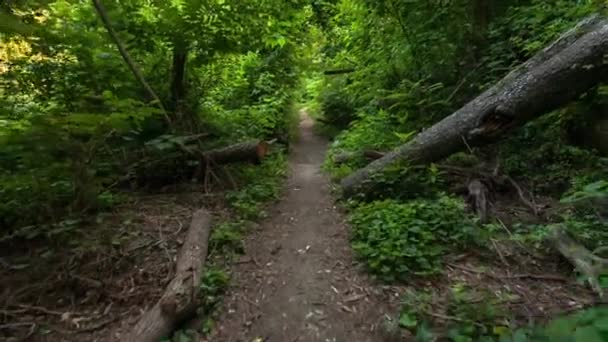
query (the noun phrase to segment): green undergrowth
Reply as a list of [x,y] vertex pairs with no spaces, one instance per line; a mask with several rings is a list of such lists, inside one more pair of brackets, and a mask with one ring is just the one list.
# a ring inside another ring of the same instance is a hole
[[221,303],[223,295],[228,287],[230,281],[230,277],[227,271],[217,266],[210,266],[203,273],[200,287],[201,305],[198,312],[199,316],[203,318],[203,322],[200,328],[203,334],[208,334],[214,329],[214,322],[211,316],[213,313]]
[[282,180],[286,174],[287,166],[287,161],[285,153],[276,153],[263,161],[261,165],[257,166],[247,166],[240,169],[240,177],[249,180],[244,187],[235,191],[230,191],[226,194],[226,198],[229,204],[239,217],[245,219],[257,219],[265,217],[266,213],[261,207],[262,204],[269,201],[278,199],[282,185]]
[[[608,181],[602,180],[595,182],[577,186],[560,199],[561,210],[558,216],[546,224],[515,224],[512,239],[519,241],[533,244],[538,248],[543,248],[547,239],[554,229],[564,229],[591,251],[605,247],[608,240],[606,229],[608,221]],[[600,277],[608,276],[608,274],[599,274]]]
[[[479,2],[452,1],[437,3],[425,1],[345,1],[334,7],[335,15],[326,33],[328,40],[320,53],[328,70],[354,66],[354,72],[328,76],[311,82],[312,101],[324,131],[329,132],[332,141],[323,167],[336,182],[370,163],[361,152],[369,150],[387,152],[403,144],[476,97],[591,13],[606,13],[606,2],[590,0],[528,1],[487,1]],[[494,213],[489,224],[481,225],[463,202],[467,184],[475,174],[455,175],[437,165],[415,167],[399,161],[368,179],[349,205],[352,228],[352,246],[359,258],[375,276],[387,282],[402,283],[443,273],[442,258],[470,247],[481,253],[492,253],[490,240],[512,240],[540,254],[547,253],[551,247],[547,240],[555,228],[564,229],[591,251],[608,245],[607,223],[608,139],[604,129],[608,118],[608,88],[601,83],[564,108],[557,109],[513,131],[503,140],[480,147],[473,147],[436,163],[510,176],[519,184],[526,196],[532,196],[544,214],[541,218],[516,212],[522,207],[515,189],[489,189]],[[415,332],[419,341],[447,340],[452,341],[595,341],[602,332],[604,309],[592,309],[549,324],[521,328],[512,319],[504,298],[463,284],[450,284],[449,295],[442,298],[440,312],[430,307],[438,293],[420,291],[404,302],[400,325]],[[431,313],[440,313],[455,318],[445,326],[433,326],[439,319]],[[337,157],[349,154],[353,157],[337,162]],[[481,2],[487,11],[479,18]],[[504,221],[494,219],[507,211]],[[564,330],[555,330],[562,323]]]
[[224,256],[226,260],[230,260],[232,256],[243,253],[243,239],[248,226],[254,222],[266,217],[265,206],[269,203],[278,199],[283,188],[283,184],[287,171],[287,159],[285,153],[276,153],[263,160],[261,165],[251,165],[240,167],[239,178],[245,184],[242,188],[227,192],[225,198],[230,210],[230,220],[223,221],[214,226],[210,239],[210,254],[220,255]]
[[[451,310],[453,323],[446,329],[447,333],[439,333],[431,327],[431,316],[423,317],[423,315],[413,315],[407,312],[403,312],[399,323],[402,327],[411,329],[415,337],[415,341],[426,342],[441,340],[460,342],[471,342],[475,341],[486,342],[599,342],[608,340],[608,307],[600,306],[582,310],[578,312],[553,319],[546,323],[533,324],[512,329],[506,325],[497,325],[495,319],[500,315],[486,303],[476,306],[470,304],[454,302],[455,308]],[[418,300],[425,297],[419,295]],[[424,320],[419,324],[418,319]]]
[[463,247],[474,240],[476,235],[475,221],[464,210],[464,203],[459,199],[442,194],[434,198],[413,200],[406,202],[391,200],[376,201],[354,206],[351,217],[352,231],[352,246],[358,257],[364,261],[370,271],[385,281],[405,280],[412,275],[430,275],[438,273],[442,270],[442,257],[449,251]]
[[451,341],[477,341],[477,338],[482,338],[499,335],[508,331],[509,321],[498,305],[501,301],[508,300],[508,295],[500,295],[504,298],[487,291],[472,288],[463,283],[456,283],[451,286],[443,299],[444,304],[442,316],[453,318],[441,327],[433,326],[433,314],[440,308],[434,307],[433,303],[438,302],[441,295],[434,290],[426,290],[410,291],[402,298],[402,307],[398,323],[401,328],[407,329],[417,336],[417,340],[430,341],[437,337],[437,330]]

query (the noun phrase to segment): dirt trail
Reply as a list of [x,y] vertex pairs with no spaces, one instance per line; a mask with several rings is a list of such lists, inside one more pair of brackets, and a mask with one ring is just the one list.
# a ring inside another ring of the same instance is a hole
[[370,281],[354,263],[343,215],[337,210],[331,197],[329,182],[320,169],[328,143],[313,134],[313,121],[303,111],[300,126],[300,140],[293,146],[290,162],[291,171],[285,196],[270,213],[269,219],[262,223],[245,241],[245,254],[233,269],[232,284],[226,297],[215,333],[209,340],[216,342],[256,341],[277,342],[367,342],[384,341],[381,324],[386,310],[386,299],[379,288],[372,287]]

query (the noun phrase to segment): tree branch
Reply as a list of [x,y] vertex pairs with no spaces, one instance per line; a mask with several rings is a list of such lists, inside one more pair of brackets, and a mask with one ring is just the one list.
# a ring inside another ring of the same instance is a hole
[[137,80],[153,101],[157,103],[163,114],[167,122],[171,127],[171,121],[160,99],[145,79],[138,66],[133,60],[113,28],[106,10],[100,0],[92,0],[95,8],[106,29],[117,47],[123,59]]

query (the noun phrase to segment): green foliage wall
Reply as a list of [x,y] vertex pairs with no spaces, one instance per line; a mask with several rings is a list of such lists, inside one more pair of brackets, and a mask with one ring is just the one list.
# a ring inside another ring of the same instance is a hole
[[[306,1],[240,0],[103,1],[115,30],[168,112],[164,113],[135,80],[100,21],[90,1],[70,0],[52,0],[43,2],[27,1],[3,9],[2,14],[18,25],[2,26],[0,54],[0,193],[5,201],[0,207],[0,225],[8,230],[42,222],[54,222],[68,215],[79,215],[111,206],[120,196],[112,196],[132,164],[162,135],[176,137],[202,134],[206,137],[199,141],[201,150],[252,138],[288,140],[294,120],[295,92],[300,85],[300,74],[308,66],[305,60],[312,9]],[[178,108],[173,104],[175,94],[176,52],[184,55],[183,97]],[[183,124],[193,119],[201,123],[195,127]],[[164,118],[168,116],[174,119],[170,127]]]
[[[323,122],[338,123],[341,128],[348,128],[337,137],[330,156],[338,152],[371,149],[390,149],[406,140],[412,134],[421,131],[454,111],[499,80],[515,66],[525,61],[584,17],[594,13],[605,13],[606,1],[583,0],[531,1],[405,1],[390,0],[380,1],[342,0],[332,6],[334,15],[325,31],[327,42],[318,52],[324,59],[322,68],[328,70],[347,67],[356,70],[351,73],[322,76],[324,86],[317,96]],[[519,131],[510,143],[506,143],[505,159],[512,155],[509,151],[523,148],[514,140],[525,141],[533,148],[559,140],[555,152],[566,151],[568,145],[575,145],[570,136],[593,124],[585,121],[592,116],[587,114],[604,110],[599,107],[606,101],[604,87],[600,87],[569,108],[551,113],[548,120],[532,124]]]
[[[317,51],[320,57],[319,70],[352,69],[352,72],[325,75],[320,72],[312,77],[310,91],[317,101],[311,107],[317,109],[320,124],[328,124],[333,139],[325,166],[337,180],[368,163],[361,152],[369,150],[389,151],[453,112],[488,88],[585,17],[595,13],[606,14],[607,1],[601,0],[450,1],[386,0],[377,1],[342,0],[321,6],[325,42]],[[467,192],[457,187],[469,183],[473,175],[458,176],[433,165],[424,169],[397,163],[367,180],[365,196],[359,195],[351,208],[352,244],[357,254],[372,273],[384,280],[406,282],[417,275],[429,275],[440,271],[445,249],[457,250],[461,242],[481,242],[491,230],[489,225],[476,231],[478,224],[463,213],[467,210],[459,200],[441,194]],[[603,192],[608,174],[607,159],[597,151],[589,132],[608,117],[606,85],[601,84],[571,104],[523,126],[498,143],[463,152],[459,160],[468,167],[490,170],[500,164],[499,172],[513,177],[550,208],[564,196],[591,192]],[[604,333],[601,323],[595,326],[587,320],[581,328],[562,322],[564,330],[557,332],[521,330],[511,336],[507,329],[477,331],[469,322],[475,322],[494,327],[499,318],[491,315],[476,303],[467,314],[457,310],[447,313],[467,320],[454,323],[451,336],[426,335],[420,320],[406,314],[399,323],[406,328],[419,327],[418,341],[444,339],[457,341],[600,340]],[[542,219],[553,223],[532,225],[514,213],[506,228],[512,228],[518,242],[546,242],[547,233],[555,224],[565,228],[591,250],[606,244],[605,232],[605,215],[598,206],[605,194],[572,207],[564,208],[554,215],[549,208]],[[510,205],[504,198],[492,198],[491,202],[501,209]],[[499,189],[490,189],[491,195],[504,196]],[[454,164],[457,157],[439,163]],[[422,311],[423,306],[418,303],[411,308]],[[357,156],[340,160],[335,156]]]
[[448,250],[464,246],[466,242],[472,240],[475,231],[473,220],[464,213],[464,202],[441,194],[436,198],[401,203],[391,200],[373,202],[356,208],[351,220],[353,227],[353,249],[366,263],[370,270],[381,278],[388,281],[405,280],[412,275],[429,275],[440,271],[441,258]]

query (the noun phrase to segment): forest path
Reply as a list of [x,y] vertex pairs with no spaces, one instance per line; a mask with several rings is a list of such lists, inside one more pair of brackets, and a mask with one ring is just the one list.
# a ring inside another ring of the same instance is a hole
[[292,148],[290,159],[290,174],[287,191],[283,199],[270,211],[269,216],[245,241],[245,254],[233,268],[231,284],[222,307],[219,320],[209,341],[220,342],[317,342],[369,342],[384,341],[382,323],[388,301],[382,290],[372,286],[370,281],[353,262],[353,257],[348,238],[348,230],[343,216],[335,206],[330,193],[330,182],[320,169],[328,143],[313,133],[313,122],[306,112],[301,111],[300,139]]

